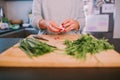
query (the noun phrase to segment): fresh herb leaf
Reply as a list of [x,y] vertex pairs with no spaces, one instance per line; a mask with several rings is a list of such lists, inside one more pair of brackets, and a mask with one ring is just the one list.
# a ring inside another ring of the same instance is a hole
[[85,35],[83,35],[78,39],[74,41],[65,40],[65,42],[64,42],[66,45],[67,46],[66,49],[67,54],[70,55],[74,56],[78,58],[86,58],[87,53],[89,53],[93,55],[102,51],[110,49],[114,49],[114,46],[109,44],[105,38],[104,40],[104,38],[99,40],[95,38],[94,38],[89,34]]
[[20,46],[19,46],[22,50],[26,52],[26,54],[30,56],[30,57],[35,56],[37,56],[45,54],[51,52],[55,50],[55,47],[52,46],[42,42],[36,39],[30,38],[26,38],[20,41]]

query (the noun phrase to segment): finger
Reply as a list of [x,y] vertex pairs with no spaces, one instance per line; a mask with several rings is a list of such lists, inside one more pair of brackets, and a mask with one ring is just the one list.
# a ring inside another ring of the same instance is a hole
[[65,28],[66,28],[72,24],[73,23],[69,22],[68,23],[61,25]]
[[57,30],[50,25],[49,24],[48,29],[49,31],[53,32],[57,32]]
[[55,28],[50,25],[48,26],[48,30],[52,32],[59,33],[59,31]]
[[65,28],[65,31],[68,32],[74,29],[74,25],[70,25],[69,27]]
[[63,25],[67,23],[71,22],[71,19],[69,19],[65,20],[62,24]]
[[62,29],[53,21],[50,21],[50,25],[58,30]]

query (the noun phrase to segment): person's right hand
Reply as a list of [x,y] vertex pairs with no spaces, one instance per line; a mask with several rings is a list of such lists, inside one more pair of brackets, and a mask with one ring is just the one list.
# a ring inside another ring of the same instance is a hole
[[43,20],[39,21],[39,27],[42,29],[46,29],[50,31],[55,33],[59,33],[63,32],[63,28],[58,26],[55,22],[51,20],[51,21],[50,21]]
[[46,21],[47,20],[40,20],[38,24],[39,28],[42,29],[47,29],[48,24],[47,26]]
[[48,30],[55,33],[61,33],[61,28],[53,21],[49,21],[49,25],[47,27]]

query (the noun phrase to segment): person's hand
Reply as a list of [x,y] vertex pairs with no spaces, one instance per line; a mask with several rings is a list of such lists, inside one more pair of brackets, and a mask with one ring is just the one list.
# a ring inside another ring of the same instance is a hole
[[80,26],[79,22],[76,20],[69,19],[65,20],[62,24],[62,26],[63,26],[65,30],[63,31],[68,32],[72,30],[79,30]]
[[42,29],[46,29],[52,32],[56,33],[60,33],[62,29],[53,21],[41,20],[39,22],[39,27]]
[[47,29],[48,24],[47,26],[46,21],[47,20],[40,20],[38,24],[38,25],[40,28],[41,29]]
[[47,28],[49,31],[56,33],[61,33],[61,29],[62,31],[61,27],[60,27],[53,21],[49,21],[49,24]]

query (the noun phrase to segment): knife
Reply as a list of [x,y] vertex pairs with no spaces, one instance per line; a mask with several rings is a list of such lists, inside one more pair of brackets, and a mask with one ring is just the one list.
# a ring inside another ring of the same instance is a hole
[[42,40],[46,41],[50,41],[49,40],[37,35],[35,36],[33,36],[33,38]]

